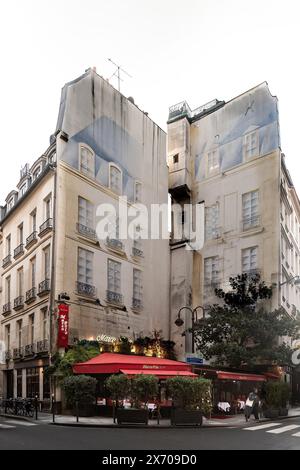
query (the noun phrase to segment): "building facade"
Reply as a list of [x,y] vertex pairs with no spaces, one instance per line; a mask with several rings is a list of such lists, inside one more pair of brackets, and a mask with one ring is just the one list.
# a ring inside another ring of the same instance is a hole
[[[169,240],[145,239],[138,235],[139,226],[133,225],[137,235],[132,239],[121,233],[123,215],[141,204],[150,209],[151,203],[168,204],[168,172],[165,155],[166,135],[131,99],[125,98],[93,69],[88,69],[86,73],[63,88],[56,131],[51,137],[51,144],[45,155],[23,173],[16,192],[10,193],[2,210],[1,222],[3,245],[1,328],[6,350],[6,360],[4,366],[4,396],[30,396],[37,393],[41,399],[49,397],[49,387],[43,376],[43,369],[57,349],[58,310],[63,294],[67,296],[69,308],[68,345],[72,345],[83,339],[103,341],[103,348],[120,336],[132,339],[140,335],[149,335],[154,330],[161,330],[163,336],[168,340],[169,308]],[[99,240],[97,227],[100,220],[98,216],[105,204],[118,208],[120,195],[123,197],[123,211],[110,220],[107,237]],[[36,181],[34,176],[41,160],[43,165]]]
[[[289,315],[295,316],[300,309],[300,295],[298,286],[290,280],[299,274],[299,224],[300,220],[299,201],[286,167],[284,156],[281,152],[277,98],[271,95],[267,84],[263,83],[228,102],[215,100],[192,111],[185,102],[170,108],[168,127],[169,190],[174,204],[204,204],[204,246],[198,251],[187,250],[188,235],[171,241],[171,321],[172,337],[178,345],[179,357],[184,357],[191,352],[190,336],[182,337],[182,329],[191,324],[188,310],[185,326],[178,328],[174,323],[180,306],[205,306],[218,301],[213,292],[216,287],[228,288],[229,277],[242,273],[259,273],[266,284],[274,287],[273,295],[267,306],[272,309],[282,306]],[[181,224],[183,220],[175,218],[172,224]]]

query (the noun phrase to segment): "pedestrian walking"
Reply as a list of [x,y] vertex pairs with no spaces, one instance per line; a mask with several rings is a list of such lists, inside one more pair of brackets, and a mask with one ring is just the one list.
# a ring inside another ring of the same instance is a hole
[[259,413],[258,415],[259,407],[259,401],[258,391],[256,387],[252,392],[250,392],[246,401],[245,408],[245,418],[247,422],[250,418],[252,413],[253,415],[254,413],[255,420],[259,420]]

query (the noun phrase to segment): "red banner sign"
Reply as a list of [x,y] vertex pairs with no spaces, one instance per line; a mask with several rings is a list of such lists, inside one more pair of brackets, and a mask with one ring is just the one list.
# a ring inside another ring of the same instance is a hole
[[69,334],[69,306],[65,304],[59,304],[58,309],[58,334],[57,343],[58,347],[64,348],[68,346]]

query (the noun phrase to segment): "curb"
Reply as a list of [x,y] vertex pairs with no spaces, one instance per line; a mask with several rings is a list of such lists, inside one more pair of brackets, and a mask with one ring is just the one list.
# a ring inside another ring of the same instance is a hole
[[205,429],[212,428],[228,427],[230,426],[210,425],[203,425],[199,426],[195,425],[177,425],[173,426],[169,425],[138,425],[132,424],[134,425],[103,424],[96,424],[78,423],[74,423],[52,422],[48,425],[57,426],[80,427],[93,428],[97,428],[124,429],[180,429],[178,428],[185,429],[200,429],[207,428]]

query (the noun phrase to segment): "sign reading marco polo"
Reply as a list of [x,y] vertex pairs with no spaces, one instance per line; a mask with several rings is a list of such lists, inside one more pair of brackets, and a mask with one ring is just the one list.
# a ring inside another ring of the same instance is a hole
[[69,335],[69,306],[65,304],[59,304],[58,309],[58,329],[57,346],[63,348],[68,347]]

